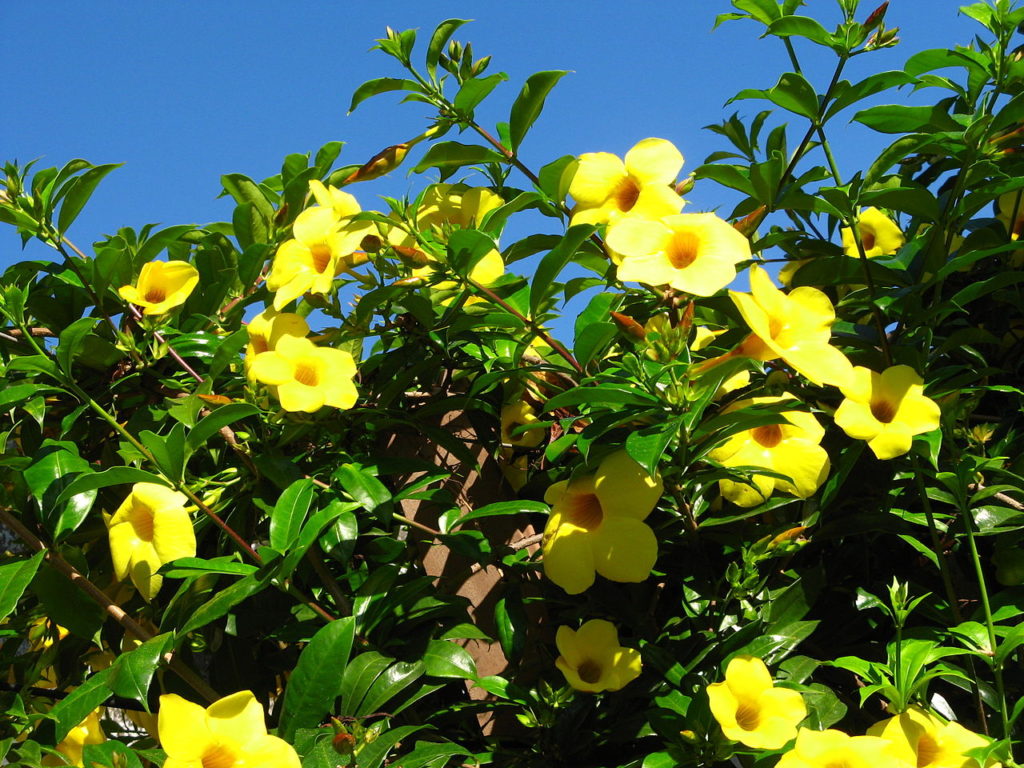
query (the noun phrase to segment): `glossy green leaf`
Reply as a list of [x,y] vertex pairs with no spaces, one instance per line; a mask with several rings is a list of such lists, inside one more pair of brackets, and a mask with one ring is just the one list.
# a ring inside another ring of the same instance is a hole
[[425,668],[426,674],[436,677],[466,679],[474,679],[476,675],[476,667],[473,658],[465,648],[452,641],[444,640],[433,640],[428,643],[427,648],[422,657]]
[[58,539],[65,533],[77,529],[91,509],[96,497],[96,490],[84,490],[71,495],[63,496],[63,492],[77,476],[92,473],[91,464],[79,456],[77,446],[74,442],[46,440],[32,463],[24,470],[23,477],[31,492],[39,504],[45,524],[54,540]]
[[380,768],[392,749],[402,740],[423,729],[426,725],[405,725],[388,729],[371,741],[363,745],[356,753],[356,765],[360,768]]
[[440,22],[435,29],[428,44],[425,61],[427,71],[432,79],[435,75],[439,58],[452,35],[458,28],[467,22],[467,20],[452,18]]
[[378,479],[356,465],[347,463],[342,463],[333,475],[352,499],[360,503],[368,511],[373,511],[378,507],[391,501],[391,493]]
[[546,98],[555,85],[568,71],[540,71],[529,76],[511,108],[509,123],[509,130],[510,148],[513,152],[517,151],[526,134],[542,111]]
[[351,616],[334,621],[319,629],[303,650],[288,681],[281,710],[279,732],[286,741],[293,741],[297,729],[317,726],[327,714],[334,711],[334,702],[341,692],[343,679],[355,638],[355,621]]
[[823,27],[817,20],[806,16],[786,15],[775,19],[768,24],[768,32],[773,35],[784,37],[798,36],[820,45],[828,47],[832,47],[837,44],[836,38]]
[[40,551],[28,559],[5,563],[0,566],[0,622],[12,613],[22,595],[25,591],[35,575],[46,552]]
[[672,419],[665,423],[643,428],[632,432],[628,435],[625,446],[627,453],[651,475],[656,472],[662,456],[672,441],[679,433],[681,425],[679,419]]
[[733,99],[765,99],[789,111],[812,120],[817,118],[820,106],[818,97],[814,89],[802,75],[790,72],[782,75],[776,85],[767,90],[747,89],[742,90]]
[[164,437],[148,430],[143,430],[138,434],[139,439],[150,453],[158,469],[171,480],[179,482],[183,479],[186,458],[184,424],[176,423]]
[[55,738],[58,743],[64,739],[71,730],[79,725],[86,717],[113,693],[109,685],[109,680],[113,674],[113,669],[109,668],[91,676],[62,699],[56,702],[48,713],[48,717],[55,721]]
[[534,274],[530,290],[530,312],[535,315],[538,309],[552,294],[556,289],[554,284],[562,270],[576,254],[581,246],[594,232],[594,226],[587,224],[571,226],[557,245],[543,257]]
[[224,427],[246,417],[259,413],[259,409],[249,403],[231,403],[217,408],[198,422],[194,428],[189,431],[185,441],[189,455],[207,442],[210,438]]
[[84,172],[73,181],[63,199],[57,221],[57,229],[63,233],[69,228],[86,204],[98,185],[107,174],[124,164],[119,163],[95,166]]
[[491,163],[507,163],[507,158],[494,150],[480,145],[468,145],[453,141],[443,141],[432,145],[412,170],[418,174],[432,168],[438,168],[448,171],[467,166]]
[[399,91],[409,91],[417,93],[422,93],[422,86],[414,80],[388,77],[383,77],[370,80],[359,86],[353,94],[348,110],[349,115],[353,112],[359,104],[368,98],[381,93]]
[[68,376],[72,376],[72,364],[76,357],[80,354],[85,337],[89,335],[99,320],[99,318],[91,317],[85,317],[73,322],[60,333],[57,348],[54,354],[59,366]]
[[108,681],[111,689],[116,695],[132,699],[146,705],[149,689],[153,678],[161,664],[163,656],[170,648],[173,638],[173,633],[164,633],[151,638],[129,652],[119,655],[112,667],[113,677]]
[[498,84],[509,79],[505,73],[500,72],[482,77],[474,77],[464,81],[456,95],[453,103],[457,111],[465,115],[471,115],[478,104],[491,93]]
[[315,494],[313,482],[304,478],[293,483],[281,494],[271,514],[269,530],[271,547],[281,552],[287,551],[295,541],[306,519]]
[[194,611],[182,627],[176,631],[176,636],[179,640],[183,638],[190,632],[203,627],[224,616],[236,606],[245,600],[261,591],[266,587],[271,575],[269,571],[262,572],[248,575],[223,589],[218,590],[214,596]]

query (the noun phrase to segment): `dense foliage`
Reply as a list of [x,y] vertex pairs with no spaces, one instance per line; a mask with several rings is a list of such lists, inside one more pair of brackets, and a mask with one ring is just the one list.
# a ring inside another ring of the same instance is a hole
[[[1024,706],[1024,436],[1021,431],[1024,55],[1014,46],[1024,10],[1001,0],[960,9],[980,25],[971,44],[911,53],[904,68],[846,81],[847,62],[900,42],[885,6],[866,14],[855,0],[837,0],[842,20],[832,31],[799,11],[800,0],[736,0],[717,23],[743,23],[785,47],[793,67],[768,88],[736,94],[744,110],[711,127],[724,147],[684,179],[682,153],[666,138],[640,138],[624,156],[587,150],[530,169],[518,152],[564,71],[532,74],[492,132],[473,113],[508,77],[453,38],[463,21],[443,21],[426,41],[391,29],[377,44],[395,71],[357,87],[350,106],[391,91],[431,117],[430,130],[363,163],[338,166],[341,142],[285,158],[280,174],[260,181],[228,173],[222,187],[236,202],[231,222],[122,229],[84,248],[64,236],[112,165],[5,166],[0,220],[55,249],[55,260],[17,262],[0,276],[0,670],[0,757],[9,764],[190,768],[244,766],[572,766],[779,765],[784,767],[1012,765]],[[852,176],[841,175],[829,143],[833,124],[851,119],[892,139]],[[426,178],[414,199],[357,200],[359,183],[406,167]],[[701,198],[717,183],[736,192],[735,209],[710,213]],[[835,54],[832,73],[803,70],[800,56],[814,46]],[[586,308],[566,322],[561,307],[583,295]]]

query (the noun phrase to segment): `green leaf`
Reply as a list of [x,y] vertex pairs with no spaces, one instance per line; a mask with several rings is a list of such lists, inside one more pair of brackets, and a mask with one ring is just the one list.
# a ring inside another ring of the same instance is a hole
[[142,763],[136,751],[119,741],[112,739],[108,739],[100,744],[85,744],[83,749],[82,758],[83,764],[95,768],[142,768]]
[[466,757],[472,755],[469,751],[453,743],[447,742],[442,743],[418,741],[411,752],[396,759],[391,765],[395,768],[442,768],[450,763],[452,757]]
[[58,230],[63,234],[68,229],[84,207],[100,182],[109,172],[121,166],[121,163],[95,166],[84,172],[71,183],[61,205],[57,223]]
[[115,485],[130,484],[144,482],[169,485],[164,479],[157,475],[132,467],[116,467],[97,473],[79,475],[62,490],[57,501],[62,502],[73,496],[97,489]]
[[327,714],[334,711],[334,702],[341,692],[343,679],[355,639],[355,620],[350,616],[332,622],[318,630],[300,655],[286,687],[280,719],[279,735],[289,742],[293,740],[297,729],[317,727]]
[[264,216],[258,208],[251,202],[244,202],[236,206],[232,219],[233,230],[240,249],[244,250],[257,243],[268,243],[272,238],[272,222]]
[[871,75],[852,85],[845,81],[841,81],[826,112],[825,120],[829,119],[842,110],[851,105],[866,98],[896,86],[908,84],[914,81],[905,71],[885,71]]
[[474,229],[460,229],[453,232],[449,238],[447,250],[448,263],[457,274],[464,277],[469,277],[473,269],[481,259],[496,248],[494,240],[482,232]]
[[186,578],[202,574],[248,575],[254,573],[258,570],[257,566],[251,564],[238,562],[230,555],[208,559],[193,557],[177,558],[172,565],[166,565],[160,569],[160,573],[171,578]]
[[37,571],[30,587],[31,592],[38,598],[46,615],[57,624],[66,628],[77,637],[93,642],[98,642],[98,633],[107,615],[101,606],[83,597],[83,593],[71,584],[67,576],[57,571],[52,565],[44,561]]
[[250,202],[265,220],[272,221],[275,213],[274,208],[261,188],[250,178],[242,174],[233,173],[221,176],[221,182],[224,189],[239,204]]
[[92,507],[97,492],[88,490],[64,497],[63,492],[78,475],[92,472],[92,466],[78,455],[77,445],[73,442],[46,440],[33,461],[23,472],[24,479],[30,491],[39,503],[45,525],[54,539],[59,539],[63,533],[77,529]]
[[391,501],[392,496],[389,490],[375,477],[356,465],[348,463],[343,463],[332,476],[337,480],[352,499],[359,503],[368,511],[372,512],[378,507]]
[[471,510],[460,517],[451,524],[450,529],[462,525],[473,520],[489,517],[522,514],[549,513],[549,507],[544,502],[528,500],[515,500],[511,501],[496,502]]
[[830,33],[817,21],[810,17],[791,15],[786,15],[776,19],[768,24],[768,33],[780,37],[800,36],[820,45],[832,48],[837,44],[836,38]]
[[963,127],[953,119],[941,105],[927,106],[913,106],[897,104],[889,104],[871,107],[857,112],[852,119],[882,133],[910,133],[914,132],[933,133],[940,131],[962,131]]
[[467,22],[467,20],[452,18],[440,22],[435,29],[428,44],[425,61],[427,71],[432,79],[435,75],[439,58],[452,35],[457,29]]
[[282,492],[271,514],[269,533],[271,547],[281,552],[286,552],[296,540],[305,521],[314,498],[314,486],[312,481],[304,478],[294,482]]
[[183,639],[188,633],[200,628],[222,617],[243,601],[264,589],[272,574],[270,570],[248,575],[227,587],[219,591],[209,600],[192,613],[188,620],[176,633],[176,639]]
[[115,674],[110,682],[111,689],[116,695],[136,700],[146,706],[150,685],[164,655],[170,647],[173,639],[173,634],[168,632],[149,639],[130,652],[121,654],[112,666]]
[[431,640],[422,658],[425,668],[426,674],[436,677],[474,680],[477,675],[474,660],[466,649],[454,642],[445,640]]
[[507,157],[491,149],[478,145],[468,145],[453,141],[445,141],[433,144],[427,151],[416,166],[412,170],[417,174],[434,167],[446,170],[453,170],[465,166],[492,163],[508,163]]
[[345,670],[341,691],[341,710],[339,714],[343,716],[360,717],[380,711],[387,702],[422,676],[424,669],[422,663],[397,662],[371,650],[358,655],[350,662]]
[[45,554],[43,550],[27,559],[8,563],[0,565],[0,622],[12,613],[22,595],[34,577]]
[[594,360],[599,358],[609,345],[618,335],[618,326],[611,322],[595,322],[586,326],[579,335],[575,342],[573,351],[578,363],[585,368]]
[[545,404],[544,410],[549,411],[564,407],[584,404],[605,404],[609,403],[647,406],[658,405],[657,399],[637,389],[605,385],[590,387],[579,387],[565,391],[548,400]]
[[72,371],[72,364],[74,360],[80,353],[85,337],[89,335],[99,319],[94,317],[84,317],[73,322],[64,329],[59,335],[58,345],[54,354],[58,364],[63,371],[71,377]]
[[739,92],[731,101],[743,99],[759,98],[768,100],[784,109],[812,120],[817,118],[820,106],[818,97],[814,89],[802,75],[790,72],[782,75],[776,85],[767,90],[745,89]]
[[542,111],[547,95],[558,81],[565,75],[568,71],[541,71],[529,76],[511,108],[509,123],[510,148],[513,152],[517,151],[526,134]]
[[139,439],[152,455],[154,461],[161,472],[173,481],[182,482],[186,462],[184,425],[178,422],[170,430],[166,436],[161,436],[149,430],[144,430],[139,433]]
[[395,745],[412,734],[423,729],[426,725],[406,725],[386,730],[370,742],[364,744],[356,753],[356,765],[360,768],[379,768]]
[[651,475],[656,473],[661,457],[672,440],[678,435],[681,424],[679,419],[674,419],[665,424],[656,425],[632,432],[628,435],[625,446],[627,453]]
[[562,270],[576,254],[583,242],[589,238],[594,231],[594,226],[589,224],[583,224],[570,227],[555,247],[542,258],[535,271],[530,291],[530,314],[536,314],[538,309],[552,293],[555,281]]
[[73,728],[77,727],[88,715],[108,698],[112,692],[107,680],[113,673],[113,668],[109,668],[93,675],[58,702],[50,709],[48,716],[55,721],[55,740],[60,743]]
[[457,111],[465,115],[470,115],[479,103],[490,94],[499,83],[507,80],[508,76],[503,71],[483,77],[475,77],[464,81],[456,95],[453,103]]
[[[325,507],[315,512],[303,526],[297,541],[285,557],[281,570],[285,573],[290,573],[318,538],[331,526],[327,534],[337,534],[337,546],[344,542],[350,542],[353,546],[358,535],[358,522],[353,510],[363,507],[357,502],[345,502],[335,499]],[[341,560],[347,560],[347,556],[342,556]],[[331,549],[326,544],[324,550]]]
[[217,408],[199,422],[189,432],[186,439],[187,452],[190,455],[224,427],[240,419],[259,413],[259,409],[249,403],[231,403]]
[[386,77],[382,77],[367,81],[360,85],[353,94],[348,110],[350,115],[358,105],[368,98],[381,93],[399,91],[409,91],[417,93],[423,93],[422,87],[414,80]]

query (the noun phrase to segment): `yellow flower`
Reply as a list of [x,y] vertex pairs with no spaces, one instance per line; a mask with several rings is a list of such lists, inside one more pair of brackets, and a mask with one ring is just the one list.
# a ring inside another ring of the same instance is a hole
[[518,427],[539,422],[533,407],[523,400],[503,406],[501,413],[501,441],[503,445],[521,448],[535,448],[543,441],[547,431],[546,429],[530,429],[516,435],[510,434]]
[[595,572],[615,582],[640,582],[647,578],[657,558],[657,541],[652,530],[643,522],[661,497],[663,486],[660,476],[652,477],[623,450],[605,457],[594,474],[552,484],[545,495],[545,501],[553,507],[544,532],[543,561],[546,576],[570,594],[582,593],[594,583]]
[[793,690],[774,687],[770,674],[762,659],[750,656],[737,656],[731,660],[726,669],[724,682],[710,684],[706,689],[712,713],[727,738],[757,749],[779,749],[796,736],[798,724],[808,715],[801,694]]
[[955,722],[943,722],[934,716],[919,709],[913,708],[908,711],[875,724],[868,729],[867,734],[884,739],[894,744],[902,759],[918,768],[977,768],[977,761],[964,755],[965,751],[989,745],[988,740]]
[[[895,254],[905,244],[905,237],[899,228],[890,218],[874,207],[869,207],[861,212],[857,222],[857,226],[866,257],[870,258]],[[841,231],[844,253],[848,256],[860,258],[852,229],[844,227]]]
[[665,215],[659,220],[628,216],[619,217],[609,224],[606,241],[614,259],[619,263],[617,274],[619,280],[640,282],[652,286],[667,284],[677,290],[700,296],[710,296],[730,283],[736,277],[736,264],[751,257],[748,240],[727,222],[711,213]]
[[[788,476],[790,480],[754,474],[748,483],[720,480],[720,489],[725,498],[741,507],[753,507],[768,499],[775,489],[802,498],[809,498],[827,478],[830,467],[829,455],[820,445],[825,431],[812,414],[794,410],[780,413],[787,423],[760,426],[734,434],[722,445],[710,452],[709,457],[727,467],[759,467]],[[726,410],[735,411],[753,405],[764,405],[797,401],[790,397],[756,397],[736,402]]]
[[[80,724],[72,728],[61,742],[56,745],[56,749],[65,757],[69,764],[80,767],[84,765],[83,756],[85,746],[100,744],[107,740],[100,724],[100,718],[102,714],[102,708],[96,708]],[[44,758],[43,765],[60,765],[59,761]]]
[[429,228],[439,232],[447,226],[455,228],[466,229],[478,228],[487,214],[504,204],[503,198],[489,188],[481,187],[469,187],[464,184],[435,184],[427,187],[416,211],[416,223],[419,228]]
[[591,619],[582,625],[578,631],[566,626],[559,626],[555,641],[560,654],[555,665],[561,670],[570,686],[579,691],[594,693],[605,691],[617,691],[640,675],[641,669],[640,653],[634,649],[620,646],[617,629],[610,622],[599,619]]
[[625,162],[609,152],[587,153],[580,156],[578,166],[569,188],[569,193],[577,203],[571,221],[573,225],[582,223],[603,224],[627,213],[651,219],[678,214],[685,202],[670,186],[676,179],[684,163],[684,157],[672,143],[664,139],[648,138],[639,142],[625,154]]
[[896,365],[878,373],[861,366],[855,367],[849,383],[841,388],[845,398],[834,415],[834,422],[852,438],[868,441],[868,445],[879,459],[890,459],[906,453],[910,450],[913,436],[932,431],[940,426],[940,408],[934,401],[923,395],[923,380],[910,366]]
[[185,302],[198,283],[200,275],[194,266],[184,261],[174,260],[169,262],[157,261],[149,262],[143,265],[135,284],[123,286],[117,291],[124,300],[144,308],[144,314],[149,315],[163,314]]
[[293,238],[282,243],[275,256],[267,280],[267,288],[275,293],[273,307],[279,311],[290,302],[305,293],[325,294],[330,291],[335,277],[342,272],[349,271],[367,260],[365,253],[357,251],[366,236],[376,234],[376,226],[370,221],[351,221],[351,217],[361,211],[359,204],[352,195],[315,181],[310,183],[311,190],[321,205],[308,208],[300,213],[293,224]]
[[196,539],[189,515],[185,508],[188,499],[181,493],[161,485],[152,483],[135,483],[131,492],[113,515],[107,519],[110,548],[116,577],[122,581],[130,577],[132,582],[146,600],[150,601],[161,588],[163,577],[156,572],[161,566],[178,558],[196,556]]
[[850,736],[843,732],[832,729],[817,731],[801,728],[797,736],[795,746],[776,763],[776,768],[914,768],[914,764],[903,760],[889,741],[873,736]]
[[250,371],[253,378],[275,388],[277,397],[283,409],[289,411],[315,412],[326,405],[344,409],[352,408],[357,398],[357,390],[352,380],[357,371],[351,353],[338,349],[316,346],[309,339],[285,334],[279,338],[274,350],[256,354]]
[[253,317],[246,327],[249,340],[246,349],[246,372],[250,371],[255,356],[261,353],[274,350],[281,337],[286,335],[303,338],[309,334],[310,329],[305,319],[297,314],[289,313],[278,313],[272,306]]
[[[470,271],[468,276],[470,280],[481,286],[488,287],[495,283],[504,273],[504,262],[498,250],[492,249],[479,260]],[[456,289],[459,285],[457,281],[444,280],[429,286],[435,291],[447,291]],[[434,266],[428,265],[412,270],[412,276],[427,278],[434,272]],[[464,302],[463,306],[487,301],[483,296],[472,295]],[[439,302],[444,306],[451,304],[456,297],[450,297]]]
[[175,694],[161,695],[158,719],[159,741],[168,756],[163,768],[299,768],[300,762],[295,750],[283,740],[267,733],[263,709],[251,691],[241,691],[218,700],[205,709]]
[[851,375],[852,367],[844,354],[829,344],[831,327],[835,320],[834,307],[826,295],[817,289],[805,286],[796,288],[787,295],[774,286],[766,271],[755,265],[750,270],[751,295],[730,290],[730,297],[753,332],[733,354],[747,356],[764,362],[780,358],[815,384],[843,385]]

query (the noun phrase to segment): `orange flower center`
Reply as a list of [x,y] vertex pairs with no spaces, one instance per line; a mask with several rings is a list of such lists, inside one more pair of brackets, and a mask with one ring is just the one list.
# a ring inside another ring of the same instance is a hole
[[925,768],[935,762],[938,757],[941,750],[939,745],[930,734],[926,733],[919,738],[916,747],[916,762],[917,768]]
[[577,671],[580,679],[589,684],[595,684],[601,677],[601,667],[597,662],[587,659],[580,664]]
[[769,335],[773,340],[778,338],[786,328],[787,324],[784,319],[773,315],[769,319]]
[[162,286],[155,285],[147,287],[147,288],[143,298],[146,302],[154,304],[159,303],[164,301],[166,297],[166,289]]
[[612,194],[616,207],[623,212],[628,212],[634,207],[639,197],[641,189],[639,183],[631,176],[627,176],[619,182]]
[[594,494],[582,493],[569,493],[568,508],[565,515],[567,520],[571,523],[587,530],[592,530],[600,526],[603,520],[604,513],[598,497]]
[[250,333],[250,343],[253,348],[254,354],[258,354],[264,352],[269,351],[269,345],[267,340],[265,337],[258,335],[254,335]]
[[869,251],[875,247],[876,241],[876,237],[874,232],[868,229],[863,229],[862,227],[861,237],[864,250]]
[[304,385],[314,387],[318,385],[319,381],[319,373],[315,365],[304,362],[302,362],[296,365],[294,376],[295,380]]
[[237,759],[233,749],[221,743],[216,743],[206,748],[202,756],[201,761],[203,768],[230,768],[236,764]]
[[888,424],[892,422],[895,416],[896,410],[893,404],[885,400],[872,400],[870,406],[870,410],[875,419],[882,423]]
[[766,448],[773,448],[779,444],[782,440],[783,436],[781,425],[775,424],[770,425],[766,425],[755,428],[751,432],[753,439],[762,446]]
[[152,510],[145,506],[140,504],[133,504],[129,512],[129,521],[138,537],[143,540],[149,542],[153,540],[154,530],[154,516]]
[[666,255],[672,266],[678,269],[684,269],[695,261],[699,253],[700,239],[696,234],[689,230],[680,230],[673,234],[666,250]]
[[759,710],[754,704],[748,703],[742,703],[738,708],[736,714],[736,721],[738,726],[746,731],[752,731],[758,728],[760,721]]
[[313,267],[317,272],[322,273],[326,270],[332,255],[330,247],[323,243],[319,243],[310,247],[310,253]]

